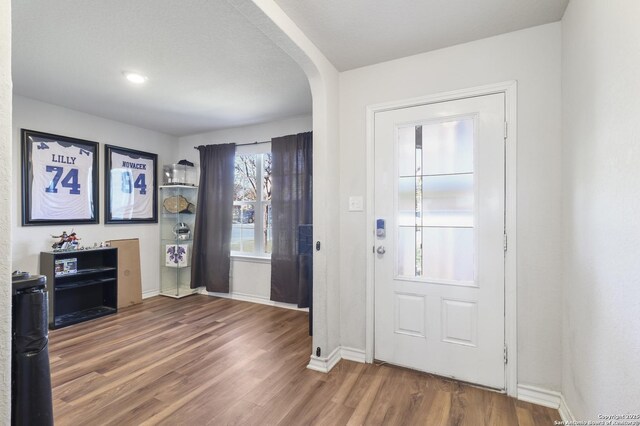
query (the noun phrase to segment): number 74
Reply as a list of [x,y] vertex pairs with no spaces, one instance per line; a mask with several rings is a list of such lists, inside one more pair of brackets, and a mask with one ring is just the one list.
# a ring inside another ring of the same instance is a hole
[[64,178],[60,181],[63,174],[64,168],[59,166],[46,166],[46,172],[50,172],[55,173],[49,185],[45,190],[48,193],[58,193],[57,185],[59,181],[62,187],[70,189],[68,193],[75,195],[79,195],[81,186],[79,183],[78,172],[78,168],[71,168]]

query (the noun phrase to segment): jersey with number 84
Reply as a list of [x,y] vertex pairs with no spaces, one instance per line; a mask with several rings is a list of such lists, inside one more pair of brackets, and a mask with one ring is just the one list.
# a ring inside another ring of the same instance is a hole
[[147,219],[153,217],[153,191],[154,185],[153,160],[112,152],[111,157],[112,168],[110,172],[111,187],[110,192],[111,215],[112,219]]

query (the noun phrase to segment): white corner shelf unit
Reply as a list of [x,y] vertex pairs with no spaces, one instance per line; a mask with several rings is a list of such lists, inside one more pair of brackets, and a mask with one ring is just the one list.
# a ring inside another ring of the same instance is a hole
[[193,234],[195,226],[195,205],[197,201],[198,187],[186,185],[161,185],[160,190],[159,204],[160,220],[160,273],[161,277],[160,294],[167,297],[180,298],[197,293],[198,289],[190,288],[191,278],[191,259],[193,243]]

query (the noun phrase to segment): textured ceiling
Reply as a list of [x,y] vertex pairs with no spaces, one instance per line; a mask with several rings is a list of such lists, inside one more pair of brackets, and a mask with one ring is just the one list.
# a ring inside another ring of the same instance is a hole
[[[173,135],[182,136],[218,129],[265,122],[311,112],[311,94],[305,74],[290,58],[224,0],[108,0],[24,0],[13,2],[13,81],[16,94]],[[339,70],[346,70],[559,20],[569,0],[429,0],[413,1],[357,0],[275,0]],[[137,71],[150,77],[146,85],[134,86],[123,78],[122,71]]]
[[[16,94],[172,135],[181,136],[217,129],[264,122],[311,112],[311,94],[306,77],[297,64],[225,1],[119,0],[24,0],[13,2],[13,81]],[[148,76],[148,83],[135,87],[121,76],[124,70],[139,72]]]
[[420,53],[530,27],[560,20],[569,0],[417,0],[407,1],[373,0],[274,0],[340,71],[346,70]]

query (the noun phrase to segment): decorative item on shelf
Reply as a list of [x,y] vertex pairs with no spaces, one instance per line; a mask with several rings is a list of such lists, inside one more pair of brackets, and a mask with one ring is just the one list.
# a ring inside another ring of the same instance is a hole
[[196,206],[188,201],[184,196],[180,195],[174,195],[176,196],[171,196],[164,199],[163,204],[164,208],[170,213],[183,213],[194,214],[196,210]]
[[196,186],[196,169],[195,164],[186,160],[181,160],[177,163],[163,166],[164,185],[179,185]]
[[178,268],[185,267],[189,266],[189,262],[188,245],[186,244],[167,244],[165,252],[166,256],[166,260],[165,265],[169,267],[173,267]]
[[175,224],[173,228],[173,232],[175,236],[178,240],[187,240],[191,238],[191,231],[189,227],[186,223],[182,222],[180,222]]
[[53,238],[59,239],[59,241],[53,244],[52,247],[55,251],[74,250],[78,248],[78,244],[80,239],[73,230],[69,235],[66,231],[63,231],[61,235],[56,236],[51,234],[52,239]]
[[55,260],[54,268],[55,270],[55,276],[59,276],[77,273],[77,258],[68,258],[66,259],[61,259]]

